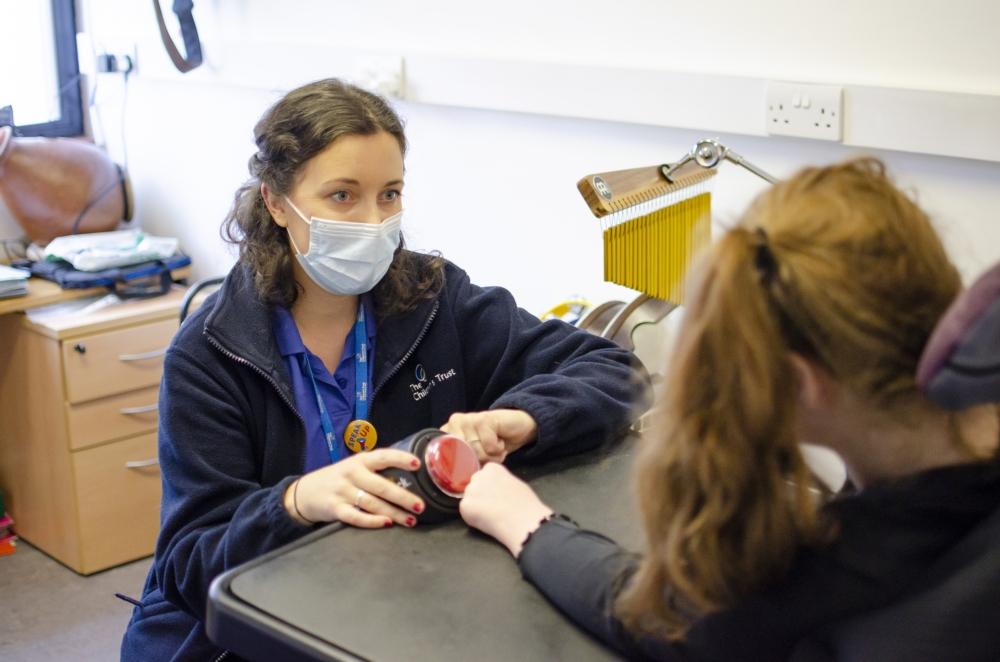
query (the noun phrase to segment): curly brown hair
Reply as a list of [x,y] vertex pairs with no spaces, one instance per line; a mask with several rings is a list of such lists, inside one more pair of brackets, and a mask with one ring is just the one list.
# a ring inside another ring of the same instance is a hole
[[[404,156],[407,146],[401,119],[382,97],[336,79],[330,78],[310,83],[291,91],[266,111],[253,129],[258,151],[250,157],[248,166],[251,177],[236,191],[233,204],[222,225],[222,239],[239,247],[239,261],[251,269],[258,294],[263,301],[290,308],[301,290],[295,280],[287,231],[274,222],[261,193],[261,183],[279,195],[287,195],[304,164],[340,137],[350,135],[372,135],[384,131],[396,139]],[[402,236],[390,268],[373,291],[376,314],[382,318],[411,311],[423,300],[435,297],[443,285],[444,260],[438,255],[422,255],[405,250]]]

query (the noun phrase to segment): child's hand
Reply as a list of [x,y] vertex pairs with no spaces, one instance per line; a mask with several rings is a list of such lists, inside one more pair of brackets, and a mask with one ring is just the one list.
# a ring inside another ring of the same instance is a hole
[[519,556],[522,545],[529,533],[537,529],[543,519],[552,514],[552,509],[545,505],[528,485],[514,476],[502,465],[491,462],[473,476],[460,503],[460,514],[467,524],[495,538],[508,549],[515,558]]
[[496,409],[479,412],[452,414],[447,422],[439,428],[443,431],[462,438],[474,448],[481,463],[494,462],[502,462],[509,453],[534,440],[537,434],[537,424],[531,416],[522,410],[510,409]]

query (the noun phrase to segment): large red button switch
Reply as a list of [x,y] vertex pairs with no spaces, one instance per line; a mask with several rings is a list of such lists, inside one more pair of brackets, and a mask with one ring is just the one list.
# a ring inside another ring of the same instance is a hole
[[429,475],[436,486],[445,493],[456,498],[461,498],[474,473],[481,468],[475,452],[469,444],[457,437],[449,435],[443,435],[428,442],[424,455],[424,462]]

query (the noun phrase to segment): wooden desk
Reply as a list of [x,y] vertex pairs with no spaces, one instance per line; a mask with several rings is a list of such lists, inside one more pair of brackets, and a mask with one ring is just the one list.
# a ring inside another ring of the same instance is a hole
[[60,289],[47,282],[32,279],[30,296],[2,302],[0,321],[0,480],[19,535],[76,571],[87,574],[152,553],[159,524],[160,486],[156,441],[158,387],[162,370],[163,354],[177,328],[179,308],[185,291],[182,287],[160,297],[128,301],[85,314],[51,315],[33,320],[26,314],[11,311],[108,292],[104,287],[94,291]]
[[[25,311],[32,308],[103,294],[109,291],[104,287],[81,289],[63,289],[56,283],[32,276],[28,281],[28,294],[23,296],[0,299],[0,315],[8,313]],[[189,276],[190,268],[185,267],[171,271],[176,281]]]
[[107,288],[69,289],[63,289],[58,284],[42,279],[33,277],[28,280],[28,294],[23,296],[0,299],[0,315],[14,312],[18,312],[37,307],[101,294],[107,292]]
[[[333,524],[272,553],[220,575],[211,585],[206,626],[208,636],[220,645],[250,660],[524,660],[613,660],[617,656],[577,628],[549,604],[522,576],[506,549],[458,521],[437,525],[369,531]],[[631,438],[597,452],[557,461],[549,466],[518,469],[552,508],[575,517],[583,526],[607,533],[632,549],[639,549],[641,534],[632,501],[630,477],[634,442]]]

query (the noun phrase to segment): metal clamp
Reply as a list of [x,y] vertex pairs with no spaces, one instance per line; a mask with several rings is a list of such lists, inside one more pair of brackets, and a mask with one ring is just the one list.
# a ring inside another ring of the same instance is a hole
[[697,142],[688,154],[674,164],[665,164],[660,167],[661,174],[670,182],[674,182],[672,175],[682,166],[692,161],[704,168],[715,168],[723,160],[727,160],[743,167],[772,184],[778,181],[775,177],[747,161],[740,155],[734,152],[714,139],[704,139]]

